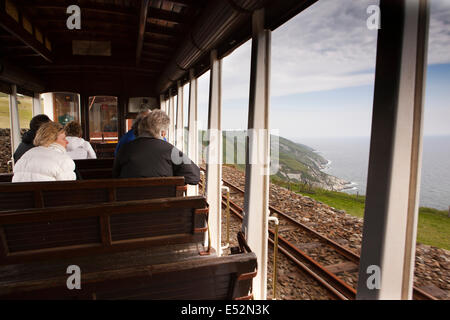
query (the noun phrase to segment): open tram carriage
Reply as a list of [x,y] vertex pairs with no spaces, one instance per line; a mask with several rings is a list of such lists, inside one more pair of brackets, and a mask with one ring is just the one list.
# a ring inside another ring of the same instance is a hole
[[[243,236],[239,234],[240,247],[231,256],[221,256],[211,239],[217,237],[207,222],[212,210],[221,211],[216,207],[212,208],[194,187],[188,198],[183,178],[111,179],[113,151],[118,140],[128,129],[141,103],[165,110],[170,116],[172,129],[184,121],[173,114],[175,92],[187,82],[193,82],[213,64],[252,36],[252,15],[257,11],[268,27],[275,28],[314,1],[286,1],[282,4],[265,1],[168,1],[164,0],[98,1],[43,1],[1,0],[0,5],[1,91],[10,95],[13,109],[17,107],[17,95],[32,98],[33,114],[46,113],[52,120],[64,124],[75,119],[83,125],[83,139],[91,142],[99,159],[75,161],[82,181],[9,184],[12,174],[2,174],[0,228],[0,298],[5,299],[78,298],[85,299],[135,298],[170,299],[252,299],[252,280],[257,273],[256,255],[251,252]],[[12,150],[20,143],[20,126],[17,113],[11,112]],[[81,272],[81,288],[69,288],[69,268],[79,268]],[[196,92],[192,84],[190,110],[190,135],[195,132]],[[174,130],[169,130],[169,141],[175,144]],[[191,155],[197,148],[195,139],[190,142]]]
[[[92,143],[99,159],[77,161],[76,166],[83,179],[76,181],[25,183],[11,184],[11,173],[2,174],[0,186],[0,299],[122,299],[126,298],[173,299],[265,299],[267,295],[267,252],[269,176],[257,173],[267,169],[267,163],[247,162],[246,203],[243,232],[238,234],[239,246],[231,255],[223,255],[221,236],[221,163],[208,163],[204,191],[201,195],[197,187],[185,186],[183,178],[112,179],[111,172],[115,146],[119,138],[127,132],[142,102],[166,112],[171,118],[168,140],[198,164],[197,107],[197,78],[210,69],[208,129],[221,131],[221,59],[252,38],[252,51],[248,129],[268,129],[271,32],[318,0],[73,0],[0,0],[0,92],[9,96],[11,125],[11,149],[15,150],[20,142],[21,130],[18,112],[18,97],[24,97],[31,100],[32,115],[44,113],[61,124],[77,119],[82,125],[84,139]],[[413,92],[421,85],[420,56],[402,56],[403,44],[417,40],[414,50],[422,47],[424,30],[410,27],[424,17],[406,9],[405,1],[395,1],[395,5],[385,19],[387,33],[379,36],[375,103],[373,135],[388,139],[373,143],[372,171],[382,172],[381,179],[369,186],[368,193],[377,194],[368,205],[367,219],[376,219],[377,203],[390,201],[382,186],[392,174],[384,169],[391,162],[387,141],[393,145],[396,123],[382,121],[386,115],[382,111],[382,96],[397,96],[403,82],[418,81],[416,89],[408,87],[399,98],[412,97],[412,107],[420,104]],[[362,267],[381,257],[376,245],[391,236],[379,222],[372,230],[368,224],[365,237],[370,253],[362,258]],[[211,139],[208,158],[221,157],[220,139]],[[183,85],[190,83],[188,115],[183,114]],[[386,88],[387,84],[383,70],[393,70],[397,86]],[[363,288],[359,288],[360,298],[379,298]],[[81,270],[81,286],[70,276]],[[189,119],[187,137],[183,137],[185,116]],[[419,72],[415,79],[407,72],[408,68]],[[389,12],[389,1],[381,1],[381,6]],[[263,143],[269,157],[268,137]],[[389,224],[389,213],[381,218]],[[390,32],[403,23],[405,28]],[[401,126],[412,126],[415,119]],[[175,98],[178,106],[175,114]]]

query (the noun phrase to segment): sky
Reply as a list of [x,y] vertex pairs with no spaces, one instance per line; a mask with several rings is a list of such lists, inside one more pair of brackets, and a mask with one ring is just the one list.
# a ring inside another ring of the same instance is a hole
[[[345,136],[370,136],[375,70],[377,30],[368,30],[366,22],[370,15],[366,9],[371,5],[378,5],[378,0],[320,0],[315,4],[272,32],[271,73],[271,128],[279,130],[280,135],[289,138]],[[450,0],[430,0],[430,28],[424,123],[424,135],[450,135]],[[222,60],[222,129],[243,129],[247,126],[251,47],[251,40]],[[207,118],[209,83],[209,72],[199,78],[199,125],[203,130],[207,125]]]

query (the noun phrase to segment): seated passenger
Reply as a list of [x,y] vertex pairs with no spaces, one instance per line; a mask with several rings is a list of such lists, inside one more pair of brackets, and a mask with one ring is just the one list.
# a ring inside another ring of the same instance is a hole
[[146,104],[144,104],[140,107],[138,115],[134,121],[133,122],[132,128],[123,136],[122,136],[117,145],[114,154],[116,156],[119,149],[125,144],[129,142],[134,140],[138,135],[138,126],[141,119],[148,115],[151,111],[150,106]]
[[37,132],[34,141],[35,147],[26,152],[14,166],[14,173],[12,182],[54,181],[61,180],[76,180],[75,167],[75,162],[66,154],[66,145],[68,144],[63,126],[55,122],[49,122],[42,125]]
[[30,130],[24,133],[22,137],[22,141],[14,153],[14,162],[16,163],[24,153],[31,149],[35,147],[33,141],[40,126],[44,123],[51,121],[47,115],[44,114],[40,114],[33,117],[30,122]]
[[64,129],[66,134],[66,138],[68,142],[66,149],[69,156],[74,160],[79,159],[97,159],[96,154],[92,147],[90,143],[81,138],[82,134],[82,129],[80,124],[76,121],[71,121],[65,125]]
[[140,121],[138,129],[139,135],[136,139],[124,145],[118,152],[114,162],[113,173],[114,178],[164,177],[179,176],[184,176],[186,184],[198,184],[200,177],[200,168],[195,164],[180,151],[171,144],[162,139],[161,133],[167,131],[170,120],[166,113],[160,110],[155,110]]

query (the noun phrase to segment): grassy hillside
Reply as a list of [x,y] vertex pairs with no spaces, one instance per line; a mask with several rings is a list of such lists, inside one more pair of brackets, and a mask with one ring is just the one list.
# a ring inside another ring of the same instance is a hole
[[[272,174],[282,181],[289,181],[322,188],[327,189],[342,189],[346,182],[322,172],[321,169],[326,165],[328,161],[308,146],[296,143],[282,137],[271,136],[271,150]],[[224,131],[222,136],[223,142],[223,164],[232,164],[241,169],[245,169],[245,155],[246,133],[245,129],[240,131]],[[199,136],[200,141],[203,148],[200,152],[201,154],[200,159],[206,159],[206,148],[208,144],[205,131],[200,131]],[[278,168],[277,172],[273,168]]]
[[[416,242],[450,250],[450,219],[447,211],[441,211],[436,209],[421,207],[419,210],[419,216],[417,238]],[[325,190],[317,188],[309,188],[305,189],[301,184],[290,184],[275,178],[271,182],[302,194],[340,210],[345,210],[348,214],[362,218],[364,216],[365,200],[365,196],[358,196],[345,193]]]
[[[19,113],[20,127],[23,129],[29,128],[29,123],[32,117],[32,99],[28,97],[18,97],[18,109]],[[8,95],[4,94],[0,94],[0,128],[10,128],[9,100]]]

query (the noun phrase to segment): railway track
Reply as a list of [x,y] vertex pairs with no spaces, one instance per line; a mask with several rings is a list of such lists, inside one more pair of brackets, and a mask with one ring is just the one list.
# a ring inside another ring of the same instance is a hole
[[[310,276],[322,287],[327,290],[332,298],[342,300],[352,300],[356,298],[356,293],[357,275],[359,263],[359,256],[336,242],[324,236],[307,226],[299,222],[276,208],[269,206],[271,216],[276,216],[280,222],[280,231],[278,237],[278,247],[280,252],[284,255],[299,268]],[[237,217],[242,220],[243,209],[236,201],[243,203],[244,190],[237,186],[227,181],[223,180],[224,186],[230,187],[230,192],[236,200],[230,200],[230,211]],[[436,300],[436,298],[420,289],[413,287],[413,299],[418,300]],[[273,246],[274,238],[274,231],[269,228],[269,241]],[[226,196],[223,195],[222,203],[225,207],[227,204]],[[349,277],[353,278],[352,284],[344,280]]]

